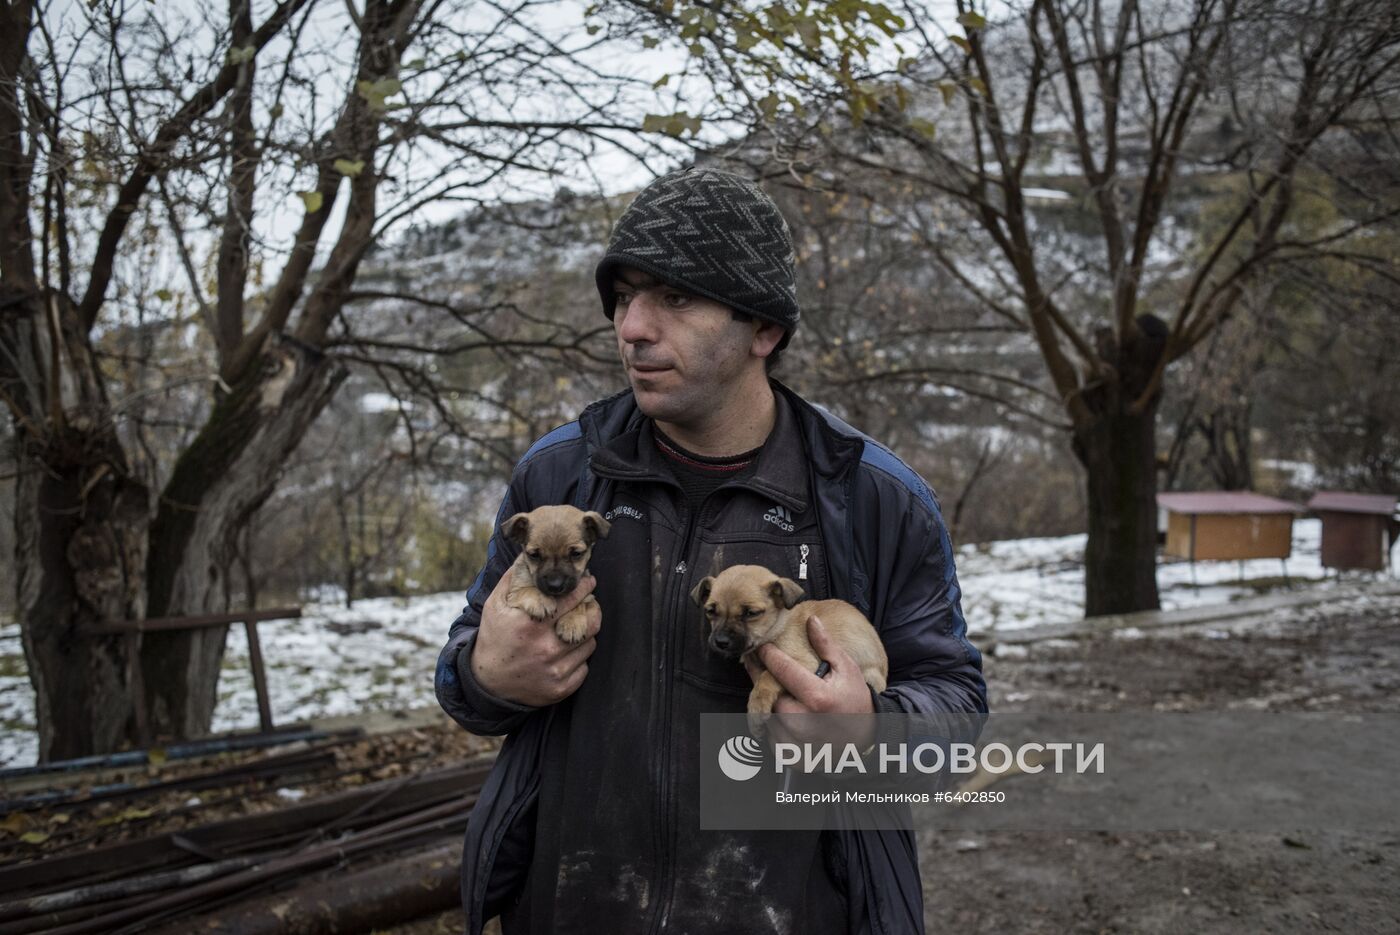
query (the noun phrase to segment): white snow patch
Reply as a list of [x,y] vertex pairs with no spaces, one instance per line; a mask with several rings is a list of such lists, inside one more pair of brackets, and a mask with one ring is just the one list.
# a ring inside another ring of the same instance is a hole
[[[1086,538],[1083,534],[1062,537],[1012,540],[960,547],[957,551],[957,569],[962,591],[962,606],[970,630],[975,635],[1082,619],[1084,578],[1082,562]],[[1336,579],[1328,577],[1320,563],[1320,521],[1311,517],[1294,521],[1291,557],[1285,561],[1266,559],[1234,562],[1191,562],[1162,558],[1157,567],[1157,581],[1163,610],[1226,603],[1259,594],[1249,581],[1287,577],[1293,585],[1332,587]]]
[[411,401],[407,400],[401,401],[392,395],[384,392],[369,392],[362,395],[358,400],[360,410],[367,413],[396,412],[402,409],[410,411],[413,407]]

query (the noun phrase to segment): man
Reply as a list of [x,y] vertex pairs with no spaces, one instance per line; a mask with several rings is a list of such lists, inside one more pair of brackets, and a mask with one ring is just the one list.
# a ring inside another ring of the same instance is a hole
[[[604,311],[612,320],[630,389],[589,406],[578,419],[537,441],[516,467],[482,571],[439,659],[435,683],[443,707],[469,731],[509,735],[470,819],[462,869],[468,932],[500,912],[505,933],[881,933],[922,932],[922,904],[913,835],[900,832],[701,832],[698,820],[699,713],[742,712],[752,683],[741,665],[707,650],[704,621],[687,596],[699,579],[735,563],[761,564],[799,582],[811,598],[840,597],[859,606],[875,624],[890,659],[889,687],[876,696],[846,656],[814,625],[810,637],[832,670],[820,678],[774,650],[762,659],[787,690],[778,712],[986,711],[980,654],[966,639],[949,541],[932,494],[922,480],[888,451],[768,378],[766,371],[798,324],[791,237],[777,206],[752,182],[713,169],[687,169],[661,178],[642,191],[619,220],[596,276]],[[500,519],[553,502],[601,512],[613,526],[592,554],[591,577],[558,606],[562,615],[592,592],[602,611],[590,621],[590,638],[574,648],[502,602],[501,580],[516,551],[499,533]]]

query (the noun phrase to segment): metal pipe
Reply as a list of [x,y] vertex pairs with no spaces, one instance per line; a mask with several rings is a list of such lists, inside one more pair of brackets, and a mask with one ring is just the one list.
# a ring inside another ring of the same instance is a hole
[[[179,760],[221,753],[263,748],[303,741],[311,742],[328,739],[347,740],[361,738],[364,734],[362,728],[341,731],[307,730],[227,736],[171,745],[164,748],[166,760]],[[0,786],[12,780],[25,777],[98,768],[114,768],[149,765],[149,750],[135,750],[112,754],[91,756],[58,761],[27,767],[19,767],[0,770]]]

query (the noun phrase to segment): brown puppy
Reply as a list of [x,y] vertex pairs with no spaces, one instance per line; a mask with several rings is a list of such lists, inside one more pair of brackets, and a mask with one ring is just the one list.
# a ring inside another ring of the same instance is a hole
[[[772,643],[813,672],[821,663],[807,636],[808,618],[818,616],[829,635],[853,657],[867,683],[878,692],[886,687],[888,668],[887,655],[872,624],[853,605],[841,600],[803,601],[803,592],[797,584],[760,566],[738,565],[729,567],[715,577],[706,577],[691,591],[691,599],[701,608],[711,628],[709,647],[720,653],[763,668],[756,650],[766,643]],[[783,688],[765,669],[755,682],[747,703],[751,730],[762,724],[763,716],[770,713]]]
[[[528,513],[517,513],[504,523],[501,529],[507,538],[521,547],[522,551],[508,572],[511,580],[505,600],[506,605],[523,611],[538,622],[548,619],[555,614],[557,600],[573,591],[585,573],[594,543],[608,535],[610,524],[597,512],[584,512],[572,506],[542,506]],[[571,644],[582,642],[587,634],[587,607],[597,602],[591,593],[575,608],[556,622],[555,629],[560,639]]]

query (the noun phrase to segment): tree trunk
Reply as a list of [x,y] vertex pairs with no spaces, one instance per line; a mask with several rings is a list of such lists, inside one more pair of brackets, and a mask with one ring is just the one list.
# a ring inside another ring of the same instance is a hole
[[344,604],[346,609],[352,609],[356,592],[357,580],[354,541],[351,536],[348,512],[349,507],[343,489],[336,498],[335,507],[341,536],[342,578],[344,593]]
[[[133,473],[110,421],[97,365],[85,338],[73,328],[72,306],[60,295],[0,288],[0,381],[15,417],[16,480],[14,525],[15,533],[16,607],[28,672],[35,691],[40,760],[47,760],[118,748],[137,737],[131,683],[138,674],[133,657],[139,644],[135,637],[93,635],[89,628],[104,621],[134,618],[143,615],[146,532],[149,518],[149,491]],[[58,377],[49,377],[55,361],[62,361]]]
[[1225,490],[1253,490],[1253,482],[1250,437],[1251,407],[1248,402],[1224,405],[1201,421],[1201,432],[1206,437],[1207,451],[1204,459],[1212,478],[1219,488]]
[[[236,563],[238,539],[255,512],[270,495],[286,460],[347,375],[346,368],[317,350],[289,337],[272,335],[256,365],[234,382],[231,392],[219,399],[201,432],[181,456],[163,493],[152,529],[147,567],[149,616],[155,617],[229,611],[224,583]],[[214,628],[194,631],[147,634],[141,650],[146,694],[153,731],[159,736],[185,739],[209,732],[227,630]]]
[[1086,470],[1088,517],[1088,533],[1085,557],[1085,615],[1090,616],[1155,609],[1160,606],[1155,576],[1157,527],[1155,441],[1156,403],[1140,416],[1121,412],[1105,414],[1087,430],[1075,433],[1074,450]]
[[28,671],[35,691],[40,761],[66,758],[101,750],[115,750],[137,739],[132,684],[139,637],[90,635],[87,628],[102,621],[142,617],[145,534],[149,514],[147,489],[139,481],[111,466],[125,463],[115,439],[71,431],[41,452],[29,438],[20,435],[16,500],[17,609]]
[[1086,470],[1088,530],[1085,558],[1085,616],[1092,616],[1158,609],[1160,605],[1155,576],[1157,527],[1156,420],[1161,393],[1154,394],[1139,413],[1130,410],[1141,394],[1165,349],[1166,327],[1153,315],[1140,315],[1129,335],[1121,344],[1106,335],[1100,337],[1100,351],[1117,376],[1083,394],[1086,405],[1093,415],[1074,427],[1073,450]]

